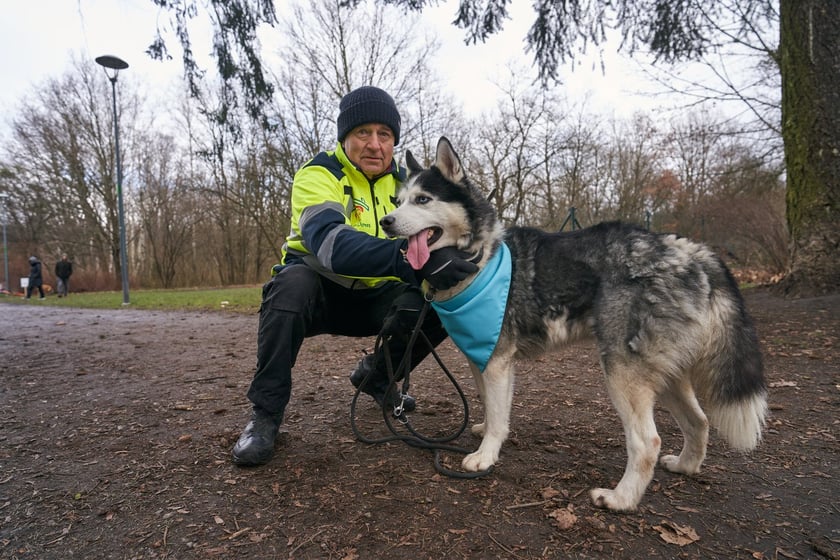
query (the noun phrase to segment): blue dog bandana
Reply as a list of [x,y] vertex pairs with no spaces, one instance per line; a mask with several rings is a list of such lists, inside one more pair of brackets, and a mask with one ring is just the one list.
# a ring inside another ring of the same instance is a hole
[[510,252],[507,246],[503,242],[499,249],[477,276],[467,289],[448,300],[431,302],[448,334],[456,345],[479,370],[483,373],[498,341],[506,307],[512,273],[512,264]]

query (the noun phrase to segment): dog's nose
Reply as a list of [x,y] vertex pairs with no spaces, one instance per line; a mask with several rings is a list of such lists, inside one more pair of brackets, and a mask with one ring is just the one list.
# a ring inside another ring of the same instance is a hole
[[391,215],[387,215],[380,219],[380,225],[383,227],[387,227],[393,224],[394,223],[394,219]]

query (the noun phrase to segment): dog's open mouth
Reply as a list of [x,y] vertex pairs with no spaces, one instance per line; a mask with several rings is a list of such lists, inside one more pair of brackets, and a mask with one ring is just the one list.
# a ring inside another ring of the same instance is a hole
[[420,231],[420,232],[408,238],[408,248],[406,254],[406,258],[413,269],[420,270],[428,260],[430,255],[430,251],[429,246],[433,244],[442,236],[443,232],[441,228],[436,227],[432,227]]

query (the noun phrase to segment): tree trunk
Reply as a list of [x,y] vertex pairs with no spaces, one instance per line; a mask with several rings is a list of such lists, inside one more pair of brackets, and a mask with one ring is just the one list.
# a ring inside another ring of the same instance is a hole
[[840,214],[837,209],[840,180],[840,4],[835,0],[780,0],[780,63],[782,79],[782,126],[787,174],[787,192],[786,213],[791,242],[791,269],[779,286],[785,294],[796,298],[837,292],[840,288]]

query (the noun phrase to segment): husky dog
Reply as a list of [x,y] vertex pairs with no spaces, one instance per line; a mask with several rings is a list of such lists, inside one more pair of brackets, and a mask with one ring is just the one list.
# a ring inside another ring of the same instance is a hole
[[[634,511],[652,479],[661,444],[654,421],[654,405],[657,400],[674,416],[685,438],[680,454],[662,456],[659,463],[670,472],[697,474],[705,457],[710,422],[735,449],[748,451],[759,443],[767,409],[767,391],[757,337],[737,285],[727,267],[705,246],[674,235],[654,233],[616,221],[566,233],[548,233],[525,227],[502,228],[490,203],[466,176],[464,167],[446,137],[440,139],[432,167],[424,170],[409,152],[405,154],[410,177],[399,194],[399,208],[382,218],[381,225],[390,236],[409,238],[406,258],[416,270],[422,267],[430,251],[450,245],[480,256],[478,272],[448,290],[433,294],[435,307],[456,344],[468,357],[484,408],[485,421],[472,427],[473,434],[484,437],[478,449],[464,458],[462,466],[467,471],[482,471],[494,465],[509,431],[515,359],[533,358],[545,350],[594,333],[610,398],[623,424],[628,459],[623,477],[614,489],[596,488],[589,492],[594,505],[616,511]],[[472,307],[500,309],[457,325],[458,310],[453,311],[454,327],[446,320],[447,302],[461,300],[456,308],[469,307],[474,296],[462,297],[469,292],[483,294],[484,299]],[[487,289],[471,290],[490,268],[501,272],[503,280]],[[475,333],[490,325],[489,342]],[[709,421],[697,400],[707,406]]]

